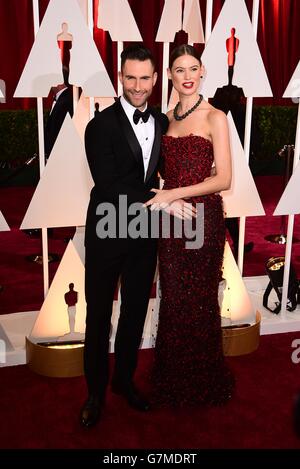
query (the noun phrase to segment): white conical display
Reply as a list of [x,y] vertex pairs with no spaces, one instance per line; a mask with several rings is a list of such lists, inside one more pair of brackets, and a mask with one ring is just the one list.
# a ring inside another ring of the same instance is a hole
[[225,281],[224,289],[222,295],[221,316],[229,319],[236,324],[246,322],[255,323],[255,315],[253,306],[239,270],[227,241],[225,245],[222,276]]
[[82,142],[68,113],[64,122],[32,199],[22,222],[21,229],[48,227],[76,226],[85,224],[87,207],[89,201],[90,191],[94,184],[91,176]]
[[183,24],[182,28],[188,35],[188,43],[204,43],[204,37],[202,21],[200,6],[199,0],[185,0],[185,4],[183,18]]
[[81,260],[83,265],[85,265],[85,248],[84,244],[85,232],[85,227],[83,226],[79,226],[81,227],[76,227],[76,231],[72,240],[74,246]]
[[168,110],[170,110],[174,109],[174,108],[178,102],[179,101],[179,97],[178,93],[174,87],[172,87],[172,88],[169,101],[168,104]]
[[[175,37],[176,33],[182,29],[188,34],[188,39],[189,43],[204,43],[204,38],[202,20],[200,6],[198,0],[185,0],[184,10],[182,13],[182,0],[165,0],[164,8],[162,13],[158,30],[156,37],[156,42],[173,42]],[[181,20],[183,15],[183,21]]]
[[[76,129],[83,142],[84,138],[85,129],[90,119],[90,98],[86,98],[82,93],[78,103],[73,117],[73,121]],[[101,111],[115,102],[113,98],[108,98],[110,97],[104,98],[97,97],[93,99],[94,104],[99,103],[99,111]]]
[[15,92],[14,97],[47,97],[51,87],[63,82],[61,54],[57,41],[57,36],[61,33],[63,22],[67,25],[68,34],[72,37],[72,46],[70,50],[70,67],[69,82],[81,88],[86,96],[115,96],[115,91],[83,16],[77,0],[50,0],[49,4]]
[[75,327],[75,333],[84,333],[85,329],[86,305],[84,290],[84,266],[71,240],[70,241],[58,268],[30,335],[31,339],[36,340],[40,339],[43,341],[60,338],[63,338],[64,334],[70,334],[68,314],[68,306],[65,300],[65,295],[69,290],[69,284],[74,283],[74,289],[78,294],[78,300],[76,304]]
[[96,104],[97,102],[99,105],[99,110],[100,112],[107,108],[108,107],[115,103],[115,99],[112,97],[95,97],[94,99]]
[[[278,203],[273,215],[285,215],[300,214],[300,167],[299,163],[298,163]],[[300,98],[300,60],[296,68],[284,93],[283,97]],[[294,158],[297,158],[297,154],[299,155],[300,128],[299,127],[299,115],[298,118],[296,133],[296,141],[294,153]]]
[[297,66],[284,93],[283,96],[285,98],[290,98],[288,97],[295,98],[300,97],[300,61],[299,61]]
[[247,164],[243,148],[240,141],[231,113],[228,113],[228,119],[232,160],[232,177],[231,188],[221,193],[224,203],[224,209],[227,217],[255,216],[266,215],[262,204],[251,172]]
[[79,6],[81,10],[83,16],[84,16],[86,23],[88,22],[88,1],[90,0],[77,0]]
[[85,129],[90,119],[90,98],[86,98],[82,93],[78,102],[72,119],[75,127],[82,141],[83,143],[84,141],[84,137]]
[[12,343],[2,325],[1,323],[0,325],[0,363],[6,363],[6,356],[5,356],[7,352],[15,350],[14,349],[14,347]]
[[160,42],[173,42],[175,37],[176,33],[181,30],[182,26],[182,0],[165,0],[165,2],[160,21],[155,41]]
[[143,40],[130,7],[128,0],[100,0],[98,3],[98,19],[97,24],[98,28],[102,29],[109,32],[112,40],[115,41],[141,41]]
[[0,212],[0,231],[10,231],[10,228],[7,223],[1,211]]
[[232,84],[242,88],[246,97],[259,97],[272,96],[272,92],[258,46],[256,41],[246,5],[244,1],[226,0],[202,55],[202,61],[207,70],[202,89],[203,96],[213,97],[217,88],[222,87],[228,84],[228,53],[226,47],[226,41],[231,35],[232,28],[235,28],[235,36],[239,41],[238,49],[235,54],[235,59],[233,79]]
[[277,205],[273,215],[283,215],[300,214],[300,164],[298,163],[295,170],[290,179]]
[[6,82],[4,80],[0,79],[0,103],[6,103]]

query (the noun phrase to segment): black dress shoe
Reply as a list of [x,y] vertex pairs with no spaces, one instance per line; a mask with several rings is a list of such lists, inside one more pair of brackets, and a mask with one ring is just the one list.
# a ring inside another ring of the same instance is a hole
[[130,407],[134,408],[136,410],[144,412],[150,410],[150,405],[148,400],[143,396],[141,394],[136,388],[133,384],[125,386],[115,381],[112,381],[111,388],[113,393],[123,396],[127,401]]
[[96,424],[100,418],[102,402],[98,396],[90,395],[84,404],[80,412],[80,422],[82,426],[86,427],[90,427]]

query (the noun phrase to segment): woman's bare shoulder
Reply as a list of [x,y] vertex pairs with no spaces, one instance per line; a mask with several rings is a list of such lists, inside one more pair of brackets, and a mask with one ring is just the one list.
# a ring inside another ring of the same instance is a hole
[[222,111],[210,105],[210,108],[207,114],[207,118],[211,126],[220,125],[226,125],[227,121],[227,117],[225,113]]

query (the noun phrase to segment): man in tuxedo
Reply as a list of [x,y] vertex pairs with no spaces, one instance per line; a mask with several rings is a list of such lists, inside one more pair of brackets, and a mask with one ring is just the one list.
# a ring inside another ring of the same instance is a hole
[[[67,113],[69,113],[72,118],[73,114],[73,95],[72,88],[68,83],[68,69],[64,66],[63,69],[64,83],[63,83],[51,88],[51,94],[53,97],[53,101],[51,109],[46,121],[44,132],[44,140],[45,158],[47,162]],[[32,237],[41,237],[41,229],[29,229],[23,231]],[[53,237],[53,229],[48,227],[48,236]],[[36,259],[41,254],[33,255],[33,259]]]
[[[139,203],[142,210],[147,211],[142,205],[156,194],[150,190],[158,187],[157,165],[159,161],[161,137],[168,127],[168,120],[166,116],[148,106],[147,101],[157,80],[153,56],[150,51],[141,45],[131,45],[121,53],[121,69],[119,77],[123,87],[123,96],[112,105],[96,115],[88,124],[85,134],[85,145],[88,162],[95,185],[92,190],[87,214],[85,242],[86,250],[86,293],[87,309],[84,360],[84,368],[88,391],[88,397],[81,410],[80,417],[81,424],[86,427],[92,426],[99,420],[109,378],[108,354],[111,319],[113,301],[119,278],[121,285],[121,307],[115,342],[115,363],[111,386],[113,392],[124,397],[130,406],[139,411],[148,411],[149,403],[136,387],[133,380],[153,280],[156,266],[157,240],[150,237],[132,239],[128,234],[119,234],[119,226],[127,217],[127,208],[133,203]],[[116,234],[105,238],[97,236],[97,225],[103,218],[101,204],[111,203],[116,213]],[[127,202],[125,209],[119,200],[119,196],[126,196]],[[131,219],[129,215],[126,228]]]
[[53,102],[52,107],[48,116],[45,128],[45,155],[46,159],[48,159],[61,128],[61,127],[68,112],[72,118],[73,114],[73,96],[72,87],[68,84],[67,80],[68,72],[64,71],[64,83],[58,85],[54,87],[52,87],[51,92],[53,96]]

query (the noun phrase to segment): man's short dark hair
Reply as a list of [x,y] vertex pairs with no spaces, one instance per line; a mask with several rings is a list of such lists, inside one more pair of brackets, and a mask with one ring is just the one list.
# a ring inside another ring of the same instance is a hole
[[155,60],[152,53],[149,49],[145,47],[141,44],[134,44],[127,47],[122,51],[121,56],[121,69],[122,71],[126,60],[136,60],[143,61],[150,60],[152,64],[154,69],[155,69]]

